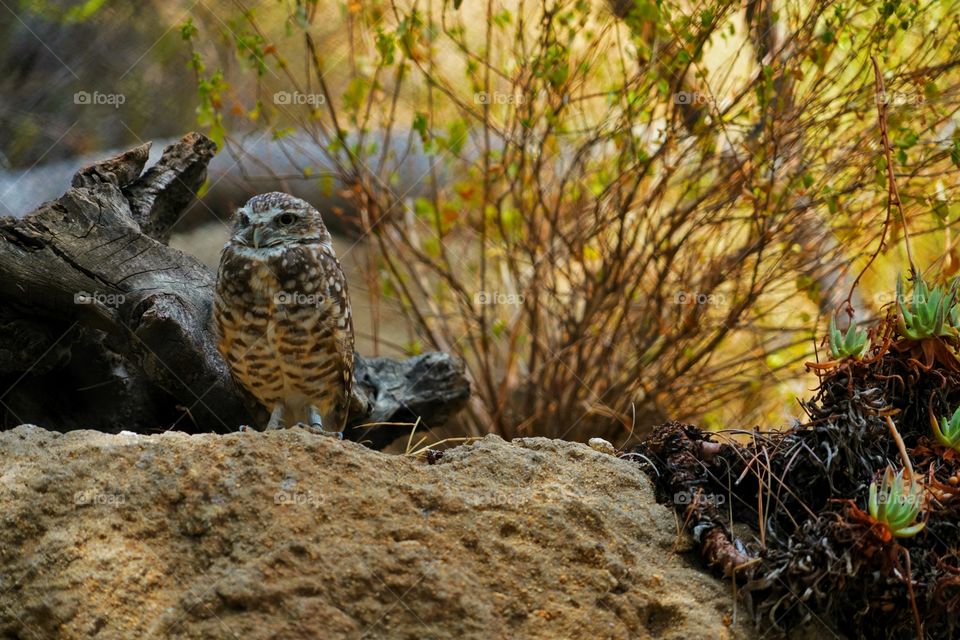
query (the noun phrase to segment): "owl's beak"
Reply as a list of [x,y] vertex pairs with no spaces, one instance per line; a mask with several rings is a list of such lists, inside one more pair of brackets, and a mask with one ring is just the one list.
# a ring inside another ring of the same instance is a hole
[[260,245],[264,231],[262,227],[253,227],[252,242],[254,248],[260,248]]

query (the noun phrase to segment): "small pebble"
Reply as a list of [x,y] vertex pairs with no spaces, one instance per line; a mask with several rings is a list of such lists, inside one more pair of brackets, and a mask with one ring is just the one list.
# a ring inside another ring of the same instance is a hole
[[596,451],[612,455],[616,453],[615,447],[609,442],[601,438],[594,437],[588,440],[588,445]]

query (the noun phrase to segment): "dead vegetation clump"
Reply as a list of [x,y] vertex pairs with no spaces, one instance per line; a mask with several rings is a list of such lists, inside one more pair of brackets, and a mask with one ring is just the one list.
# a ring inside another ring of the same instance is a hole
[[808,419],[783,432],[729,430],[715,434],[675,422],[663,425],[634,453],[656,481],[660,498],[674,501],[706,562],[737,582],[740,594],[759,625],[788,629],[809,620],[825,622],[853,638],[953,637],[960,620],[960,416],[960,369],[957,365],[957,321],[956,286],[929,288],[917,277],[911,302],[900,296],[884,318],[868,332],[870,343],[845,354],[842,337],[832,326],[830,362],[807,364],[821,376],[818,390],[803,406]]

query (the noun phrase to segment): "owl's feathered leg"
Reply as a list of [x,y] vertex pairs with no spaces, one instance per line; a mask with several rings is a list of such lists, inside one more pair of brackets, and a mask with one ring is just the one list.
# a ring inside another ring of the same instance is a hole
[[271,430],[283,428],[284,404],[281,402],[275,405],[271,413],[271,415],[267,425],[266,430]]
[[323,420],[319,411],[315,406],[311,405],[309,408],[309,421],[311,430],[323,435],[332,436],[340,439],[344,438],[342,432],[334,431],[327,431],[323,429]]

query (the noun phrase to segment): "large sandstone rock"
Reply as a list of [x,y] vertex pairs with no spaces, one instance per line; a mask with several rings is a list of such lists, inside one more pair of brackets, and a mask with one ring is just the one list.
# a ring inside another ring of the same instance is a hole
[[0,501],[3,505],[0,550],[0,635],[21,638],[731,638],[753,635],[732,621],[731,587],[704,574],[687,555],[673,512],[654,503],[650,483],[634,464],[572,443],[534,438],[507,443],[493,436],[449,451],[434,465],[410,457],[385,454],[298,430],[226,435],[109,435],[85,430],[59,434],[28,425],[0,434]]

